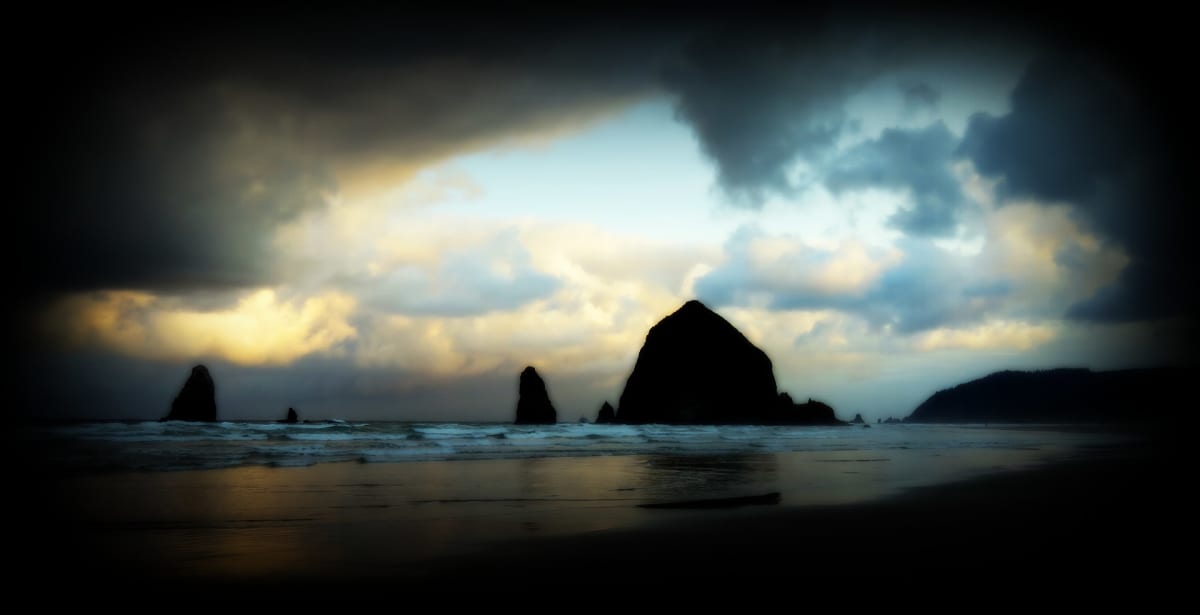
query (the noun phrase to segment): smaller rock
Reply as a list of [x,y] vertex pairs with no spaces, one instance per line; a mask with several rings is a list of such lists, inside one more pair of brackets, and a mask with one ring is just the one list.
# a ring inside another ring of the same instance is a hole
[[299,422],[298,415],[294,408],[290,407],[288,409],[286,418],[279,421],[281,423],[294,424]]
[[607,401],[605,401],[599,410],[596,418],[594,422],[596,424],[606,424],[615,423],[616,420],[615,415],[615,410],[611,404]]
[[555,424],[557,420],[557,413],[550,400],[543,380],[532,366],[527,366],[520,375],[519,384],[519,397],[517,406],[515,424]]
[[192,368],[191,373],[177,397],[172,402],[170,412],[163,420],[204,421],[216,421],[217,417],[214,382],[207,368],[203,365],[197,365]]
[[854,418],[850,421],[853,424],[865,424],[865,422],[861,415],[862,414],[856,414]]

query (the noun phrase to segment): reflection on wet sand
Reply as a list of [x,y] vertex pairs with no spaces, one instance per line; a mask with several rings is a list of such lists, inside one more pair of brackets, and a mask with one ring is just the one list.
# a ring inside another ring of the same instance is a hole
[[336,574],[355,577],[420,573],[429,563],[470,554],[504,542],[673,522],[680,515],[719,514],[715,512],[645,509],[638,504],[782,493],[781,506],[827,505],[864,501],[907,489],[1032,464],[1066,451],[991,448],[942,450],[832,451],[772,454],[624,456],[378,464],[332,463],[303,468],[247,467],[200,471],[82,475],[63,479],[58,488],[74,497],[64,521],[88,529],[85,543],[96,566],[119,564],[149,575],[244,580],[292,578]]
[[648,457],[640,464],[639,485],[643,498],[649,503],[666,500],[734,497],[779,490],[778,464],[777,455],[767,454],[758,455],[739,454],[735,455],[685,455]]

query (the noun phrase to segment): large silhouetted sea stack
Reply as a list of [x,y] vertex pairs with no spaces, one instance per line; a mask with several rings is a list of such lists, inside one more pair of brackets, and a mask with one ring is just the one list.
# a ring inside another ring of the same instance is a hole
[[532,366],[528,366],[521,372],[519,384],[519,397],[517,406],[515,424],[556,424],[557,413],[549,399],[545,384],[543,380]]
[[1183,417],[1188,384],[1195,378],[1195,371],[1175,368],[1159,368],[1095,372],[1085,369],[1057,369],[1042,371],[1001,371],[936,393],[920,405],[905,422],[983,423],[1010,422],[1154,422]]
[[214,382],[206,367],[202,364],[193,367],[190,375],[180,392],[172,403],[170,412],[164,420],[205,421],[217,421]]
[[807,416],[821,414],[820,408],[793,404],[789,397],[778,395],[771,361],[764,352],[747,340],[733,325],[698,301],[692,300],[651,328],[620,399],[616,420],[621,423],[698,423],[707,424],[740,423],[758,424],[779,423],[810,424]]

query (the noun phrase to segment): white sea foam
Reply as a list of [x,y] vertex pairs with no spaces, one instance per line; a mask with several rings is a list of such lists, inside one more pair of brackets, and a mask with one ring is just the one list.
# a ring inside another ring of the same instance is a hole
[[890,450],[1002,449],[1033,449],[1060,444],[1065,434],[1040,430],[936,425],[877,425],[873,430],[853,427],[616,425],[579,424],[531,425],[378,422],[297,424],[238,422],[203,423],[181,422],[97,422],[39,426],[32,435],[43,442],[52,462],[81,469],[185,470],[253,465],[294,466],[338,461],[381,462],[648,454],[694,455],[711,454],[749,454],[800,451],[835,452],[862,451],[864,458]]

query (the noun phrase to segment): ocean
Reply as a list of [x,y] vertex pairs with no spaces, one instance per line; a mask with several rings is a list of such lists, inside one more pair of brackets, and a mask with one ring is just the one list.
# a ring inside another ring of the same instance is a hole
[[294,467],[336,462],[376,463],[637,455],[670,456],[718,456],[786,453],[842,454],[875,459],[946,457],[965,452],[999,455],[1015,452],[1028,461],[1110,441],[1115,436],[1066,426],[882,424],[863,426],[641,425],[601,425],[578,423],[547,425],[518,425],[494,423],[333,422],[287,424],[272,422],[111,422],[44,424],[33,427],[28,437],[42,448],[51,463],[70,471],[170,471],[211,469],[249,466]]

